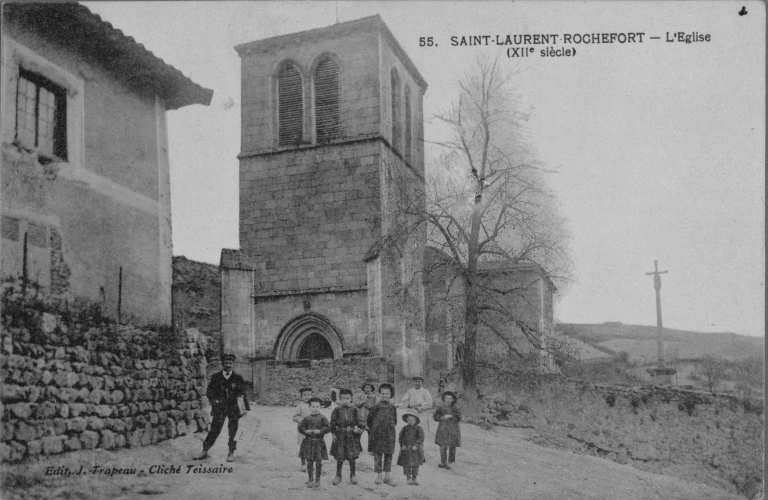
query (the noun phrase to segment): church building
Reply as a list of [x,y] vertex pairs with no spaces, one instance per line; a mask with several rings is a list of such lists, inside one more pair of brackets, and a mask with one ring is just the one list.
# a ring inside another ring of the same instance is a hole
[[379,15],[317,29],[250,42],[234,47],[241,58],[242,97],[240,167],[240,249],[222,251],[222,348],[242,358],[284,360],[380,356],[390,361],[400,376],[424,375],[428,349],[425,338],[424,288],[421,275],[426,237],[424,230],[416,231],[396,246],[384,245],[395,226],[395,205],[403,202],[402,186],[424,186],[423,97],[428,85]]

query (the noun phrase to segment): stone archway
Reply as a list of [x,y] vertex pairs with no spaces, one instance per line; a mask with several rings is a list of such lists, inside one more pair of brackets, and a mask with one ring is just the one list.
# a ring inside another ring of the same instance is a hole
[[297,359],[301,360],[305,359],[314,360],[334,358],[333,350],[328,341],[321,334],[314,332],[304,339],[298,350]]
[[331,349],[334,360],[342,358],[344,348],[342,336],[327,318],[315,313],[306,313],[292,319],[283,327],[276,341],[274,352],[275,358],[279,361],[291,361],[300,359],[300,355],[311,357],[305,359],[319,359],[311,355],[318,355],[329,358],[327,348]]

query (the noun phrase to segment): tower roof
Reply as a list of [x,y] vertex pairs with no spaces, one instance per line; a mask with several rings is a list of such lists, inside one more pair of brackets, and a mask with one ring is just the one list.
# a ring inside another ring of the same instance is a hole
[[428,85],[418,70],[380,16],[376,15],[319,28],[262,39],[237,45],[235,49],[241,57],[248,54],[273,50],[287,43],[306,43],[321,39],[332,38],[359,31],[376,31],[383,35],[408,71],[424,92]]

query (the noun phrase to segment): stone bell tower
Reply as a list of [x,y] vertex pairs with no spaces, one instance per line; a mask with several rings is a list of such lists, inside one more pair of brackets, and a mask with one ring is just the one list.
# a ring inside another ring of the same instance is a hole
[[369,355],[387,357],[403,377],[422,373],[425,356],[424,323],[424,297],[421,273],[426,234],[420,230],[392,247],[381,242],[406,220],[397,211],[424,182],[423,96],[428,86],[379,15],[326,27],[237,45],[242,65],[242,114],[240,162],[240,256],[222,255],[222,271],[229,277],[222,281],[222,332],[224,348],[243,356],[288,360]]

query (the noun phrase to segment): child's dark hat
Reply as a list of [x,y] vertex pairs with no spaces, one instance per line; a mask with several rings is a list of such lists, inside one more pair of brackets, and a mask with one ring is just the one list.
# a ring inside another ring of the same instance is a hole
[[371,387],[372,392],[376,392],[376,388],[374,384],[372,383],[365,383],[361,386],[361,390],[364,391],[366,387]]
[[419,376],[415,376],[412,378],[412,382],[413,381],[419,380],[423,382],[424,381],[423,377]]
[[305,392],[310,392],[310,394],[313,390],[313,389],[308,387],[304,387],[299,390],[300,395],[301,394],[303,394]]
[[386,383],[384,383],[379,386],[378,391],[380,394],[382,390],[382,389],[387,388],[390,390],[390,396],[392,399],[395,395],[395,389],[393,385]]
[[406,410],[404,414],[402,416],[402,420],[407,423],[407,418],[408,416],[412,416],[416,418],[416,420],[417,426],[420,422],[420,419],[418,415],[415,411],[411,410]]
[[441,398],[444,402],[446,396],[449,395],[453,397],[453,399],[454,403],[457,399],[457,398],[454,392],[450,391],[445,391],[441,394]]

